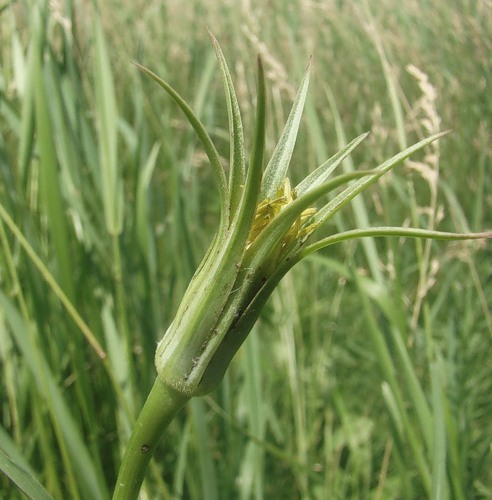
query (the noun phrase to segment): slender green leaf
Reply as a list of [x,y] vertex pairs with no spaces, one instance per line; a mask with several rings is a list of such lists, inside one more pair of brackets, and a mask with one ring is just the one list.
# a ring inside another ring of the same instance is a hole
[[254,498],[254,492],[261,496],[260,492],[264,491],[265,471],[264,472],[265,449],[258,441],[263,441],[265,437],[265,423],[266,419],[265,410],[266,405],[262,394],[261,369],[260,363],[261,353],[260,340],[254,328],[245,346],[245,356],[243,360],[245,366],[244,370],[248,375],[245,385],[244,404],[250,409],[248,427],[249,433],[256,438],[247,444],[247,448],[244,453],[244,459],[238,476],[240,487],[240,498]]
[[156,258],[155,247],[153,241],[152,228],[149,213],[149,189],[150,183],[160,148],[159,144],[155,144],[152,149],[146,162],[139,176],[136,195],[135,223],[138,241],[143,254],[151,270],[155,273],[156,267]]
[[14,482],[21,491],[31,499],[36,500],[49,500],[53,498],[43,487],[31,473],[27,471],[19,464],[12,460],[0,447],[0,469],[10,480]]
[[403,381],[408,388],[410,400],[415,411],[419,422],[419,427],[422,431],[427,449],[432,449],[432,415],[421,383],[418,377],[409,352],[401,333],[396,327],[390,329],[390,334],[397,354],[400,360],[400,375]]
[[[24,454],[26,450],[20,450],[17,444],[7,431],[6,431],[2,425],[0,425],[0,448],[15,464],[28,473],[32,476],[36,476],[35,472],[30,465]],[[4,327],[4,323],[2,321],[2,327]]]
[[40,157],[39,174],[39,182],[42,204],[47,217],[48,229],[53,242],[57,265],[56,271],[60,285],[71,300],[74,296],[72,253],[69,246],[69,238],[65,204],[62,197],[58,167],[57,154],[54,142],[54,135],[49,107],[48,95],[45,76],[42,69],[41,54],[34,64],[35,69],[33,74],[36,82],[35,103],[37,142]]
[[101,175],[101,192],[103,201],[107,231],[113,235],[117,235],[121,232],[123,224],[123,188],[120,170],[118,166],[117,149],[117,137],[118,115],[115,90],[111,68],[112,68],[100,19],[96,17],[95,26],[95,78],[96,95],[100,169]]
[[75,323],[79,328],[100,359],[105,360],[106,354],[89,327],[82,318],[53,276],[46,267],[43,262],[29,243],[3,206],[0,202],[0,217],[5,223],[9,229],[14,235],[16,239],[32,261],[52,290],[61,302]]
[[191,402],[191,412],[196,441],[201,444],[197,448],[197,455],[199,466],[199,471],[201,478],[202,491],[200,497],[206,500],[214,500],[219,498],[218,480],[213,453],[211,447],[211,438],[210,431],[205,414],[205,404],[203,400],[198,398],[193,398]]
[[46,402],[51,415],[51,419],[61,448],[66,457],[64,458],[68,473],[73,475],[81,491],[85,492],[88,498],[103,499],[107,498],[107,492],[101,477],[100,472],[95,469],[89,453],[70,410],[43,354],[36,342],[32,343],[32,337],[26,334],[32,326],[26,325],[14,305],[4,293],[0,290],[0,304],[5,312],[5,317],[10,326],[14,339],[26,362],[38,391]]
[[230,143],[230,163],[229,184],[230,206],[229,204],[230,216],[230,220],[232,220],[238,207],[245,180],[245,158],[243,128],[239,106],[234,88],[232,79],[225,59],[219,44],[213,34],[209,31],[211,37],[213,42],[223,77],[229,121]]
[[431,490],[431,473],[419,434],[419,430],[414,424],[406,407],[402,388],[398,380],[399,367],[391,355],[391,351],[383,331],[378,324],[377,315],[365,289],[363,277],[357,272],[353,276],[358,287],[361,306],[361,312],[364,316],[364,327],[372,342],[376,355],[378,368],[391,389],[394,401],[397,406],[391,414],[396,425],[402,424],[400,429],[404,432],[403,442],[408,446],[408,454],[413,460],[417,468],[421,480],[427,493]]
[[244,246],[255,214],[262,177],[262,173],[264,157],[266,125],[266,94],[264,73],[261,58],[258,58],[258,73],[257,96],[256,118],[254,136],[254,142],[247,173],[245,189],[243,191],[240,203],[234,223],[235,225],[235,240],[239,245]]
[[420,150],[429,144],[446,134],[448,132],[440,132],[430,137],[420,141],[407,149],[395,155],[374,169],[375,175],[355,182],[338,195],[329,203],[318,212],[315,217],[315,221],[320,224],[324,223],[328,220],[352,199],[376,181],[383,175],[395,167],[415,152]]
[[296,140],[302,113],[308,89],[311,66],[311,60],[306,70],[284,129],[270,160],[265,170],[263,178],[260,199],[271,198],[275,196],[278,187],[283,184],[292,155]]
[[182,110],[191,125],[195,131],[202,144],[211,164],[213,172],[216,178],[221,204],[221,223],[220,227],[224,228],[226,224],[226,216],[228,212],[228,206],[229,192],[223,167],[221,163],[219,155],[213,142],[201,121],[197,117],[183,98],[167,83],[150,70],[134,61],[135,66],[144,73],[150,77],[164,89],[169,94]]
[[348,240],[366,237],[386,237],[390,236],[399,237],[422,238],[452,241],[492,238],[492,232],[472,233],[454,233],[414,228],[392,227],[374,227],[372,228],[351,230],[336,234],[322,239],[306,247],[299,252],[300,258],[325,247]]
[[446,477],[447,472],[446,453],[447,449],[446,438],[446,425],[444,405],[443,401],[444,395],[438,361],[430,365],[430,373],[432,393],[433,423],[432,421],[433,450],[432,463],[432,500],[443,500],[449,498],[449,494],[448,485]]
[[364,133],[353,140],[346,146],[337,152],[337,153],[327,160],[298,184],[295,189],[298,195],[300,195],[309,190],[322,184],[349,154],[368,136],[368,133]]

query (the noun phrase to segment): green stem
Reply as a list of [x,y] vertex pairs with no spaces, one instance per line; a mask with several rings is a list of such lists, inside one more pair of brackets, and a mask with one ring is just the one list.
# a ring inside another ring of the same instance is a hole
[[132,500],[137,498],[144,478],[147,466],[165,430],[177,413],[189,399],[165,385],[158,377],[143,407],[134,427],[121,464],[112,500]]

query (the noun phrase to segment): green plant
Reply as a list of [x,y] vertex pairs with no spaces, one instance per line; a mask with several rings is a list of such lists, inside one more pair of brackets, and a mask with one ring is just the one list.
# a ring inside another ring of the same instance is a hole
[[[151,65],[183,95],[194,97],[190,107],[206,126],[221,157],[227,156],[226,105],[217,92],[216,59],[203,25],[207,23],[223,35],[228,54],[236,56],[232,69],[246,131],[251,129],[255,80],[244,64],[260,52],[268,81],[266,152],[273,150],[295,95],[290,76],[301,74],[308,53],[313,53],[316,84],[309,90],[289,173],[294,185],[332,154],[367,129],[372,134],[337,167],[343,173],[367,169],[422,138],[452,127],[452,135],[430,144],[336,214],[303,244],[354,228],[407,225],[468,233],[492,226],[490,187],[490,98],[483,75],[490,73],[490,12],[485,3],[468,0],[414,4],[388,0],[369,6],[367,2],[199,2],[123,2],[119,3],[29,0],[2,3],[0,10],[0,186],[0,388],[0,497],[107,498],[111,493],[131,429],[155,378],[154,347],[171,323],[192,274],[217,228],[219,200],[202,146],[167,95],[128,62],[132,57]],[[444,244],[430,240],[368,237],[312,253],[281,280],[217,389],[210,395],[193,398],[165,431],[165,446],[158,446],[141,493],[151,498],[366,498],[489,497],[491,493],[491,377],[490,247],[483,242]],[[284,206],[277,200],[267,211]]]
[[[320,249],[354,238],[394,236],[451,240],[491,238],[492,232],[457,234],[430,230],[396,227],[382,227],[349,230],[308,243],[310,236],[356,196],[408,157],[444,135],[438,133],[413,145],[370,171],[357,171],[328,179],[333,170],[362,142],[366,134],[355,139],[292,189],[287,174],[307,93],[310,71],[308,66],[285,127],[268,164],[263,171],[266,123],[265,84],[261,59],[258,59],[258,88],[254,139],[252,153],[246,161],[241,116],[230,73],[218,42],[211,34],[223,78],[229,119],[230,143],[230,169],[228,179],[212,140],[198,118],[175,90],[151,71],[139,65],[140,69],[165,89],[181,108],[200,139],[210,162],[219,188],[221,215],[218,230],[206,254],[188,286],[174,320],[158,346],[156,354],[157,378],[135,426],[123,459],[113,498],[118,499],[137,497],[147,465],[167,426],[177,412],[190,398],[207,394],[219,384],[232,358],[251,330],[268,298],[284,276],[301,259]],[[318,208],[313,208],[325,195],[349,182],[347,187]]]

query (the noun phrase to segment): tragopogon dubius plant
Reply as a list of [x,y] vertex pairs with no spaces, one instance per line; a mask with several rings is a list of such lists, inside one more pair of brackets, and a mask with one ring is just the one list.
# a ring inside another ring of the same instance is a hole
[[[270,159],[264,169],[265,131],[265,81],[261,58],[258,62],[256,118],[252,150],[248,156],[245,150],[241,115],[231,76],[218,41],[211,35],[223,79],[229,119],[230,143],[230,167],[227,175],[214,143],[203,125],[180,95],[169,85],[148,69],[138,64],[138,68],[160,85],[176,102],[197,134],[208,157],[217,185],[220,198],[220,221],[215,237],[189,284],[173,321],[157,347],[156,358],[157,378],[138,420],[126,450],[115,489],[114,499],[133,498],[137,496],[148,463],[167,425],[182,406],[192,397],[207,394],[219,384],[232,358],[251,330],[267,300],[284,275],[298,262],[315,251],[353,238],[390,236],[460,240],[492,237],[492,233],[457,234],[420,229],[396,227],[378,227],[350,230],[313,241],[312,235],[356,196],[412,154],[440,138],[445,133],[439,133],[421,141],[394,156],[372,170],[331,176],[335,169],[368,135],[363,133],[321,165],[293,188],[287,173],[296,139],[309,82],[311,63],[307,67],[285,127]],[[327,201],[326,195],[335,190],[337,194]]]

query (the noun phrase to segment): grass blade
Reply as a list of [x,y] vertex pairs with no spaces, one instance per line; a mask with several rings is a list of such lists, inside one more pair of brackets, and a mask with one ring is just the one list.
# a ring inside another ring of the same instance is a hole
[[58,164],[56,150],[53,138],[52,118],[49,111],[48,96],[45,77],[42,70],[41,61],[41,54],[34,61],[34,78],[37,83],[35,94],[35,117],[37,137],[37,144],[39,151],[40,162],[39,169],[39,183],[42,205],[46,214],[49,233],[53,241],[53,245],[56,257],[58,279],[64,291],[69,298],[73,299],[74,295],[72,253],[69,246],[68,228],[65,213],[65,206],[62,196],[58,171]]
[[77,311],[70,300],[34,250],[10,216],[0,203],[0,217],[5,223],[34,264],[50,287],[54,293],[62,303],[65,308],[98,356],[103,361],[106,357],[106,353],[88,326]]
[[30,498],[36,500],[52,500],[53,498],[43,487],[31,473],[27,471],[20,465],[10,458],[0,447],[0,469],[10,480],[14,482],[23,493]]
[[212,441],[209,428],[205,414],[205,404],[203,400],[195,397],[191,402],[191,409],[196,441],[199,445],[197,451],[201,481],[202,490],[202,494],[201,498],[205,500],[213,500],[219,498],[218,491],[218,480],[212,452],[210,445]]
[[118,115],[115,94],[115,89],[108,52],[100,20],[96,17],[95,26],[95,77],[96,95],[100,169],[101,169],[101,192],[103,201],[107,231],[112,235],[117,235],[121,232],[123,224],[123,195],[121,174],[118,167],[117,150],[117,137]]
[[46,402],[64,461],[64,466],[72,488],[78,488],[89,498],[104,500],[107,496],[106,488],[101,478],[100,471],[96,470],[78,428],[60,389],[40,348],[30,335],[26,335],[26,332],[32,331],[32,327],[25,324],[17,310],[8,297],[0,290],[0,304],[5,312],[5,317],[11,329],[13,337],[26,362],[37,390]]
[[149,189],[152,176],[155,167],[158,154],[160,149],[159,145],[155,144],[152,149],[142,171],[139,176],[136,195],[136,199],[135,220],[137,237],[140,247],[149,267],[152,272],[156,272],[156,255],[155,244],[153,238],[150,217]]
[[443,400],[444,395],[438,363],[435,362],[430,365],[430,373],[432,393],[433,421],[432,429],[433,443],[432,472],[432,494],[431,498],[434,500],[443,500],[449,497],[449,492],[447,486],[446,472],[447,468],[446,457],[446,427],[445,412]]

